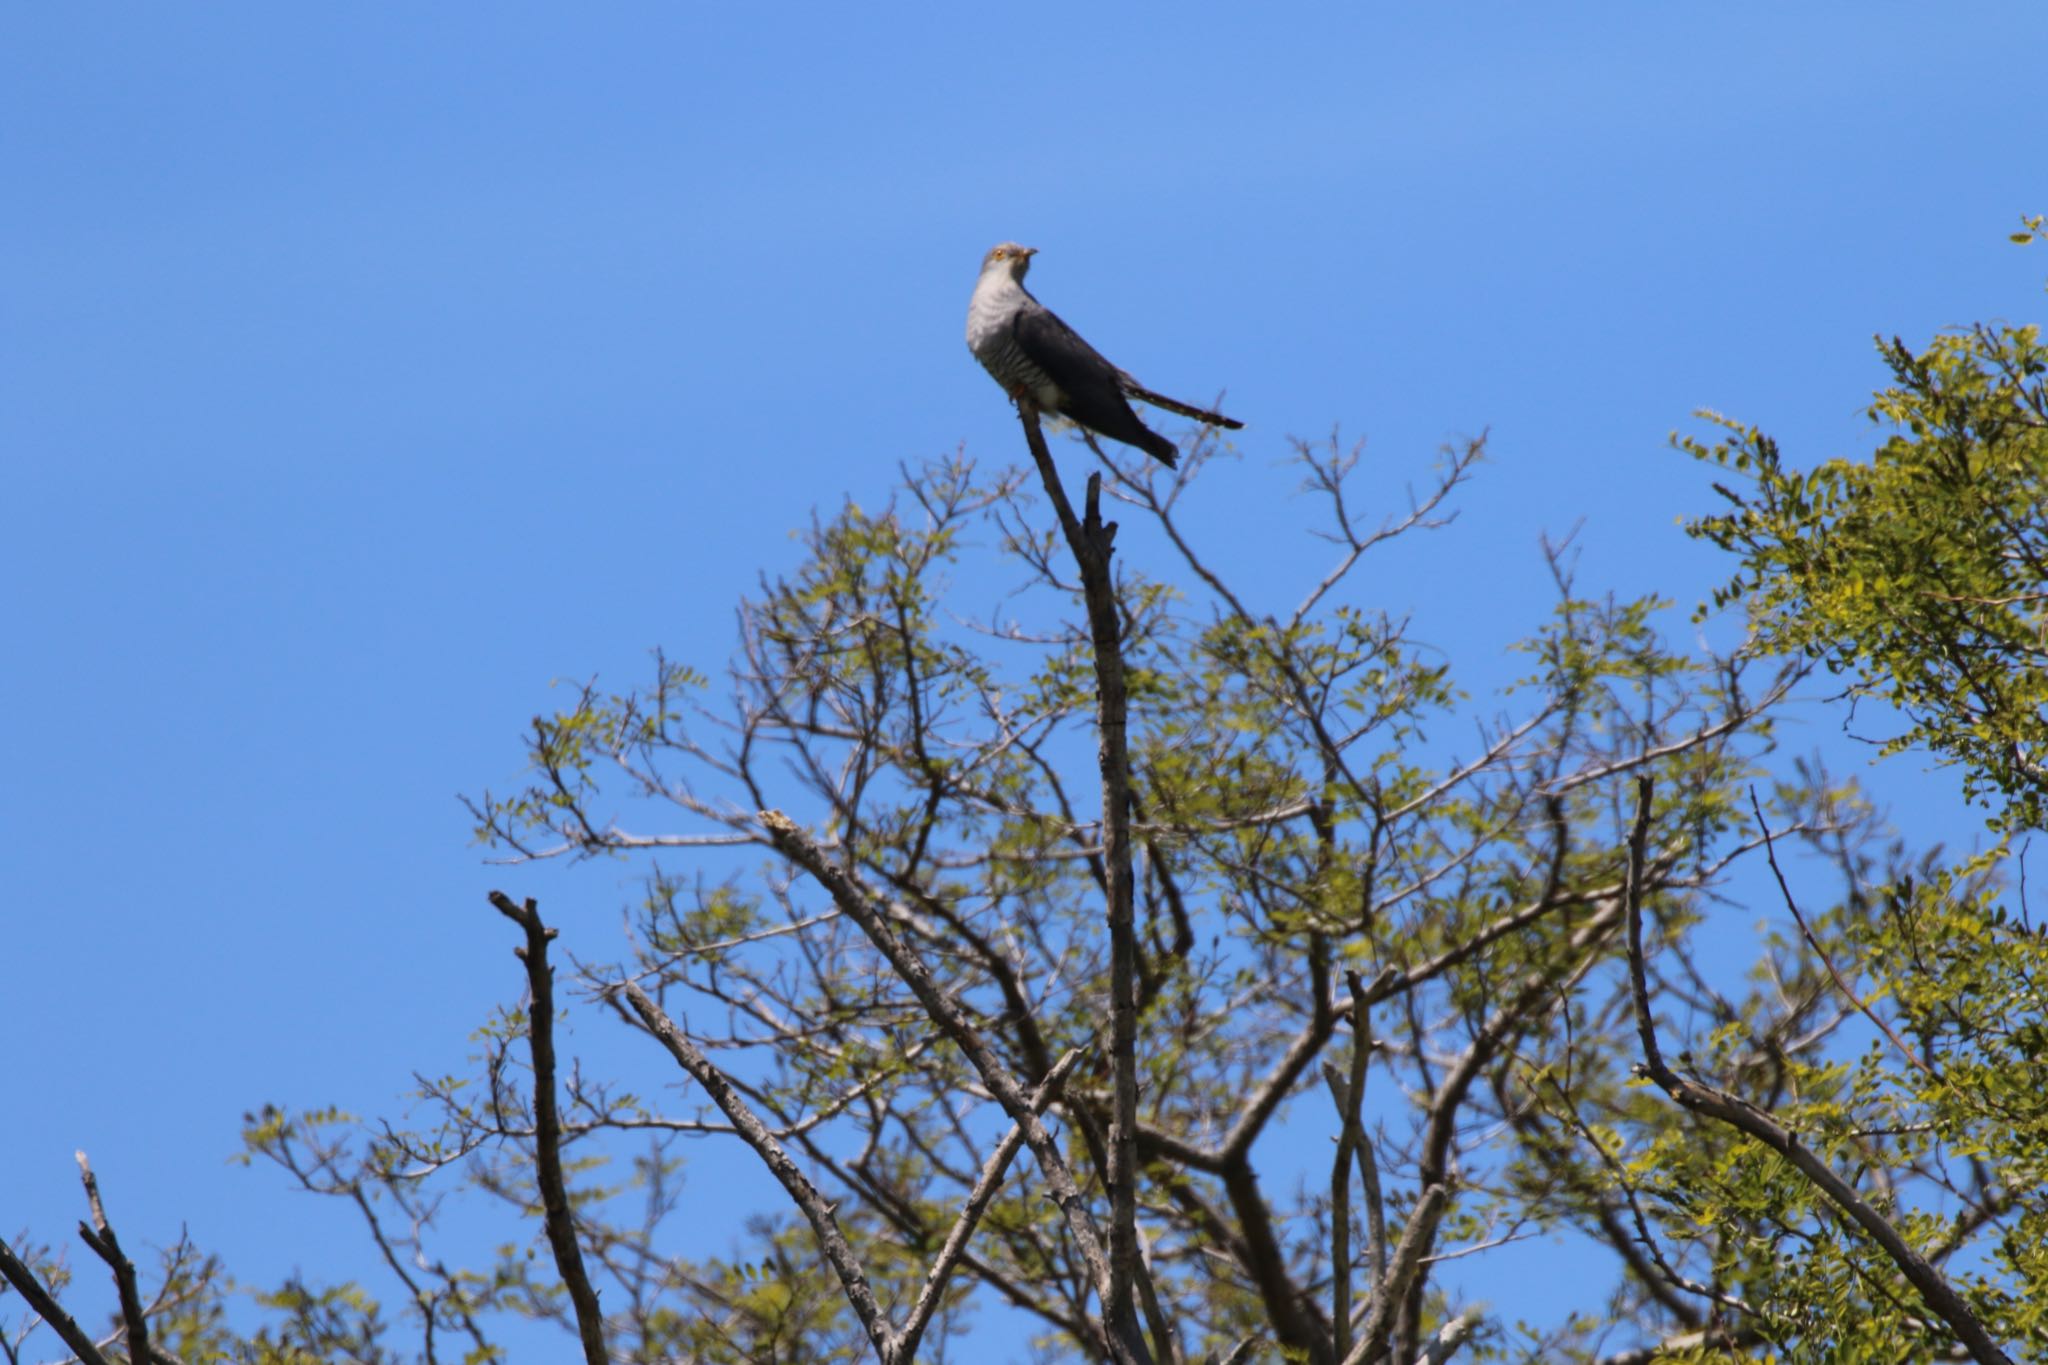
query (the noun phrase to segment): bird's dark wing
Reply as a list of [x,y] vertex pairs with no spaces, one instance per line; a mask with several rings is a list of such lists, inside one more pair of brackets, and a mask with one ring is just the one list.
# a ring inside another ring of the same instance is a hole
[[1145,427],[1129,404],[1124,389],[1125,376],[1056,315],[1035,302],[1019,311],[1012,329],[1017,346],[1060,390],[1062,415],[1108,438],[1143,449],[1172,468],[1177,458],[1174,444]]
[[[1118,370],[1058,316],[1042,306],[1028,306],[1019,311],[1014,324],[1014,337],[1020,349],[1069,399],[1087,409],[1122,404]],[[1086,421],[1086,412],[1069,412],[1069,416]]]

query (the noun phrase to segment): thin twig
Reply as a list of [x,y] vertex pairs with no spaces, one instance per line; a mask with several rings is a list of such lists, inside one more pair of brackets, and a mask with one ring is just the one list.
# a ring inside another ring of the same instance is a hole
[[[1591,1147],[1621,1192],[1624,1204],[1632,1220],[1645,1264],[1640,1273],[1646,1277],[1653,1268],[1672,1288],[1695,1295],[1745,1315],[1754,1315],[1757,1310],[1738,1296],[1721,1291],[1683,1275],[1667,1259],[1661,1245],[1653,1235],[1637,1195],[1634,1182],[1618,1160],[1574,1108],[1563,1084],[1551,1076],[1548,1081],[1554,1089],[1566,1123]],[[1627,1257],[1626,1243],[1618,1243]]]
[[[959,1213],[937,1258],[927,1272],[923,1289],[899,1335],[895,1359],[906,1364],[913,1359],[922,1335],[941,1298],[949,1276],[965,1251],[970,1238],[1003,1179],[1007,1167],[1025,1141],[1023,1125],[1013,1124],[983,1167],[981,1175]],[[1068,1074],[1085,1052],[1077,1047],[1064,1054],[1049,1071],[1030,1099],[1033,1112],[1041,1115],[1058,1094]]]
[[1936,1077],[1933,1069],[1912,1050],[1887,1023],[1876,1014],[1850,987],[1807,923],[1797,904],[1775,857],[1774,842],[1753,785],[1749,790],[1753,810],[1762,834],[1768,863],[1775,877],[1783,899],[1807,943],[1819,959],[1838,990],[1861,1014],[1880,1030],[1905,1059],[1930,1078]]
[[804,1214],[883,1365],[894,1362],[897,1336],[875,1298],[865,1272],[838,1225],[834,1206],[812,1183],[740,1095],[730,1080],[702,1053],[636,982],[625,981],[622,993],[645,1026],[729,1118],[741,1137],[751,1146]]

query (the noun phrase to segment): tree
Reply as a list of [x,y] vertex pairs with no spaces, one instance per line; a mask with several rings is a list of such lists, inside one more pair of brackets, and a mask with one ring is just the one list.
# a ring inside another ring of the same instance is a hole
[[[1723,658],[1665,640],[1658,599],[1586,596],[1555,551],[1556,609],[1521,645],[1522,677],[1483,709],[1359,580],[1382,545],[1441,526],[1484,441],[1444,451],[1425,490],[1385,520],[1364,514],[1360,447],[1294,445],[1332,559],[1283,606],[1231,581],[1183,518],[1183,501],[1219,448],[1198,443],[1177,473],[1102,460],[1076,511],[1031,410],[1020,414],[1037,481],[951,458],[905,472],[896,502],[815,523],[798,566],[742,606],[739,652],[724,681],[659,656],[644,688],[582,695],[529,733],[530,783],[473,802],[481,836],[516,859],[629,861],[645,871],[623,953],[576,912],[574,985],[556,994],[550,928],[531,899],[492,896],[518,932],[528,1001],[489,1022],[470,1074],[421,1078],[424,1127],[266,1110],[250,1117],[249,1154],[354,1207],[404,1298],[392,1316],[358,1283],[282,1285],[255,1337],[229,1328],[220,1268],[185,1252],[160,1296],[87,1351],[256,1360],[502,1359],[508,1318],[558,1321],[591,1359],[781,1361],[943,1358],[989,1303],[1021,1313],[1057,1357],[1148,1361],[1544,1359],[1977,1357],[2046,1343],[2039,936],[2003,899],[2004,848],[1954,867],[1898,843],[1852,785],[1777,751],[1771,717],[1814,667],[1798,635],[1796,518],[1768,545],[1742,508],[1791,505],[1774,482],[1701,531],[1746,554],[1737,593],[1758,600],[1759,642]],[[694,1141],[739,1143],[786,1192],[721,1258],[677,1258],[690,1198],[680,1156]],[[1589,1267],[1583,1301],[1540,1328],[1505,1320],[1473,1296],[1495,1248],[1532,1236],[1566,1237]],[[489,1266],[451,1266],[436,1248],[438,1201],[460,1191],[501,1202],[516,1229]],[[644,1064],[608,1079],[556,1057],[563,1013],[636,1036]],[[1730,972],[1727,926],[1782,910],[1791,918]],[[1812,637],[1838,665],[1875,657],[1847,625]],[[1749,439],[1727,462],[1807,487]],[[959,600],[995,572],[1016,582],[995,613]],[[1104,499],[1147,533],[1143,557],[1104,518]],[[47,1257],[8,1266],[17,1288],[50,1281]]]
[[[2041,755],[2048,731],[2048,492],[2048,353],[2037,326],[1979,326],[1942,336],[1918,354],[1896,338],[1877,342],[1894,382],[1878,394],[1868,416],[1894,429],[1868,462],[1831,459],[1805,472],[1787,466],[1774,440],[1758,430],[1716,418],[1732,435],[1716,446],[1686,439],[1688,451],[1747,476],[1751,486],[1740,494],[1717,484],[1732,510],[1696,521],[1692,531],[1741,556],[1742,567],[1716,602],[1747,601],[1762,650],[1803,653],[1850,677],[1851,696],[1883,698],[1906,722],[1884,751],[1923,747],[1961,766],[1966,793],[1998,808],[1995,826],[2038,829],[2048,817],[2048,770]],[[2044,221],[2031,218],[2015,240],[2030,242]]]
[[[1693,522],[1691,532],[1739,555],[1741,567],[1715,600],[1746,604],[1758,653],[1800,654],[1847,678],[1850,699],[1881,698],[1904,723],[1882,753],[1926,749],[1961,770],[1964,793],[1991,810],[1990,826],[2010,834],[2043,826],[2048,777],[2038,758],[2048,725],[2044,638],[2048,607],[2048,355],[2036,326],[1977,326],[1939,337],[1917,354],[1896,338],[1876,343],[1894,382],[1877,394],[1868,415],[1893,429],[1868,462],[1829,460],[1804,473],[1790,467],[1767,434],[1715,417],[1731,437],[1715,444],[1683,439],[1682,447],[1747,479],[1742,492],[1716,484],[1731,510]],[[1946,1209],[1893,1195],[1904,1241],[1940,1260],[1994,1227],[1965,1280],[2012,1340],[2046,1346],[2043,1174],[2048,1152],[2048,1104],[2038,1082],[2048,1045],[2041,989],[2048,953],[2021,891],[2016,908],[2003,902],[1992,874],[2010,852],[2005,844],[1955,870],[1933,867],[1873,889],[1884,910],[1856,928],[1848,944],[1863,981],[1846,982],[1804,920],[1798,924],[1836,983],[1874,1028],[1871,1051],[1842,1073],[1850,1090],[1801,1116],[1823,1130],[1885,1122],[1902,1140],[1889,1169],[1917,1168],[1953,1200]],[[1872,1275],[1852,1237],[1816,1244],[1807,1281],[1787,1287],[1785,1298],[1875,1354],[1917,1323],[1918,1304],[1894,1290],[1890,1303],[1865,1301],[1853,1280]],[[1780,1169],[1778,1186],[1752,1186],[1748,1198],[1811,1203],[1816,1182]],[[1690,1175],[1704,1218],[1729,1221],[1736,1207],[1696,1168]],[[2044,230],[2036,217],[2013,240],[2027,245]],[[1889,1248],[1888,1260],[1908,1270],[1915,1251]],[[1987,1340],[1971,1354],[1993,1359]]]

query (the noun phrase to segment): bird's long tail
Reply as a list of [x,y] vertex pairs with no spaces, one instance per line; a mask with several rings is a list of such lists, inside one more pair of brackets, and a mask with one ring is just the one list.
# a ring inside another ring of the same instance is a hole
[[1193,406],[1146,389],[1133,381],[1125,380],[1125,390],[1128,395],[1158,408],[1214,426],[1233,430],[1242,429],[1244,423],[1216,412]]

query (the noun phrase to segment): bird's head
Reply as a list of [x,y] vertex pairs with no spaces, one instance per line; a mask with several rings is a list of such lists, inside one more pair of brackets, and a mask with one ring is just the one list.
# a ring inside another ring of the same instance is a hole
[[993,271],[1001,270],[1013,279],[1021,282],[1027,273],[1031,259],[1037,252],[1036,248],[1022,246],[1012,242],[1006,242],[993,247],[984,258],[982,273],[986,275]]

